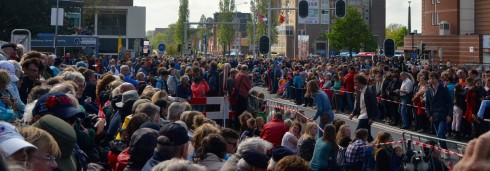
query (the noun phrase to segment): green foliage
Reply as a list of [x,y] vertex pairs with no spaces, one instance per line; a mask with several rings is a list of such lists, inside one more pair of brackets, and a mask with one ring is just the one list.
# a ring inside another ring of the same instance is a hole
[[336,50],[340,50],[344,49],[350,52],[359,51],[363,47],[368,44],[372,43],[372,39],[374,39],[373,34],[369,30],[368,26],[364,22],[362,16],[360,12],[353,8],[348,8],[345,18],[336,18],[335,21],[332,25],[332,29],[328,36],[330,43],[331,47]]
[[[256,27],[256,32],[254,41],[256,45],[258,45],[260,37],[268,34],[267,29],[267,22],[262,22],[257,16],[257,14],[261,14],[267,17],[267,12],[268,0],[251,0],[250,3],[250,11],[252,11],[252,17],[251,22],[247,22],[247,36],[248,40],[252,40],[253,32],[253,26],[255,23]],[[268,20],[271,20],[271,24],[272,28],[270,42],[271,40],[271,44],[276,44],[278,41],[278,33],[276,29],[277,24],[278,26],[278,20],[277,22],[278,17],[273,12]]]
[[[233,29],[233,25],[225,24],[218,26],[218,35],[219,41],[221,45],[223,48],[223,54],[225,54],[226,48],[230,49],[230,45],[232,41],[235,36],[235,30]],[[233,0],[220,0],[219,5],[220,13],[219,18],[219,22],[233,22],[234,17],[233,13],[235,12],[235,1]]]
[[[176,24],[176,28],[174,33],[173,35],[173,39],[176,43],[183,44],[185,43],[184,36],[184,22],[188,22],[189,20],[189,11],[188,4],[189,6],[188,0],[180,0],[179,13],[178,11],[179,18]],[[187,31],[189,31],[189,26],[187,26]]]
[[408,31],[407,27],[400,24],[392,23],[393,24],[389,24],[386,29],[386,38],[389,38],[394,40],[396,44],[397,47],[400,47],[404,46],[404,36],[407,35]]
[[[191,42],[194,42],[194,49],[198,50],[198,45],[201,40],[202,41],[203,35],[206,34],[209,39],[211,36],[211,32],[209,26],[205,24],[200,24],[197,26],[197,30],[196,30],[192,32],[191,30],[191,34],[193,34],[190,36]],[[203,14],[201,17],[199,22],[202,23],[208,22],[207,21],[207,19],[205,15]],[[204,44],[204,42],[201,42],[202,44],[203,46]]]
[[170,44],[166,44],[166,48],[165,55],[172,56],[178,55],[179,54],[178,49],[178,45],[176,43],[172,43]]
[[165,35],[162,33],[158,33],[154,35],[149,41],[150,41],[151,49],[158,49],[158,45],[162,43],[164,43]]

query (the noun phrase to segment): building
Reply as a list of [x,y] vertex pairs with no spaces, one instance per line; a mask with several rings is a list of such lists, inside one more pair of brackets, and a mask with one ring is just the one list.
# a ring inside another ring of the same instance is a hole
[[440,62],[444,65],[448,60],[454,64],[481,63],[490,63],[490,23],[488,18],[490,17],[490,3],[485,0],[444,1],[440,0],[422,0],[422,33],[414,35],[412,45],[412,36],[405,36],[404,41],[405,46],[401,49],[408,53],[417,48],[421,43],[425,44],[425,49],[423,59],[430,59],[427,61],[437,64]]
[[[234,21],[238,20],[238,24],[232,26],[235,30],[235,35],[230,48],[230,54],[233,55],[243,54],[248,54],[250,50],[250,44],[247,38],[247,23],[251,21],[251,15],[252,14],[248,13],[234,12],[235,17]],[[207,37],[208,45],[208,53],[216,55],[221,55],[223,52],[223,48],[219,42],[218,33],[218,29],[219,25],[215,24],[211,28],[211,35]],[[220,13],[214,13],[214,17],[211,22],[219,22],[219,17]],[[210,21],[209,17],[207,21]]]
[[[322,35],[329,31],[329,24],[334,22],[331,16],[335,15],[334,10],[329,10],[330,8],[334,8],[336,0],[306,0],[309,4],[309,16],[303,19],[297,15],[297,11],[291,10],[282,10],[274,14],[282,14],[285,18],[285,22],[277,26],[278,34],[278,43],[271,46],[271,51],[288,57],[305,57],[311,54],[323,56],[327,56],[327,47],[328,41],[322,41],[316,40]],[[383,41],[385,38],[385,31],[386,17],[385,12],[386,0],[346,0],[346,5],[356,9],[363,15],[363,19],[375,36],[379,47],[382,47]],[[281,8],[297,8],[299,3],[294,0],[281,0],[271,5]],[[300,42],[299,46],[297,42]]]

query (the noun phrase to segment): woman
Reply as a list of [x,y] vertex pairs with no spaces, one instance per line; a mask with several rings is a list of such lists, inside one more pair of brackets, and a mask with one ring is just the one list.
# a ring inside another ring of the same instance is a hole
[[[391,145],[390,144],[387,144],[383,145],[379,145],[375,146],[374,153],[375,165],[375,169],[376,171],[380,171],[391,170],[391,159],[394,153],[394,151]],[[374,139],[374,144],[386,143],[389,142],[393,141],[391,134],[387,132],[383,131],[379,132],[375,140]]]
[[30,157],[27,161],[28,165],[32,171],[50,171],[54,170],[58,167],[55,159],[61,155],[61,153],[57,143],[53,137],[47,132],[41,129],[34,127],[23,127],[18,131],[24,138],[28,142],[34,145],[38,148]]
[[15,98],[11,95],[7,89],[7,87],[10,83],[10,76],[6,71],[2,70],[0,70],[0,91],[1,95],[0,100],[0,120],[12,123],[14,122],[17,116],[16,115],[18,106]]
[[416,118],[417,131],[420,132],[425,132],[426,126],[428,122],[426,118],[425,109],[425,93],[428,89],[427,80],[425,76],[420,76],[418,82],[419,80],[419,85],[418,92],[416,92],[412,101],[417,107],[417,111],[415,116]]
[[454,100],[453,116],[452,125],[451,123],[452,129],[452,137],[458,139],[462,138],[461,129],[461,122],[463,114],[463,111],[465,111],[466,107],[465,99],[466,97],[463,86],[459,83],[455,85],[454,95],[455,102]]
[[[400,96],[394,91],[401,88],[401,83],[402,83],[399,78],[399,74],[395,73],[392,73],[391,76],[392,79],[391,80],[386,90],[385,90],[389,96],[389,100],[395,101],[399,101],[400,100]],[[389,107],[388,106],[389,111],[386,113],[392,116],[387,116],[389,121],[388,122],[390,125],[395,126],[401,121],[400,116],[400,112],[399,114],[398,109],[399,105],[395,103],[387,103]]]
[[298,141],[297,150],[297,154],[304,159],[309,162],[312,158],[316,142],[316,137],[318,132],[318,128],[316,124],[313,122],[308,122],[306,125],[305,132],[300,138]]
[[[316,120],[319,116],[320,118],[320,127],[323,127],[328,124],[332,123],[334,116],[329,99],[327,95],[324,91],[319,91],[319,87],[316,81],[312,80],[307,83],[307,88],[305,96],[313,98],[315,103],[316,103],[317,111],[313,117],[314,118],[309,118],[310,121]],[[322,134],[320,131],[319,133],[320,137]]]
[[337,157],[338,145],[334,142],[336,142],[335,132],[336,134],[335,126],[329,124],[324,127],[324,133],[321,139],[316,140],[315,148],[312,159],[310,163],[310,166],[313,171],[322,170],[335,170]]
[[296,153],[297,149],[298,137],[300,136],[301,130],[301,126],[299,123],[295,122],[289,129],[289,131],[285,133],[283,137],[281,142],[281,146],[284,146],[291,150],[292,152]]
[[339,146],[343,147],[347,147],[352,140],[351,137],[351,130],[349,126],[350,125],[343,125],[341,126],[340,126],[339,130],[338,130],[336,138],[337,142],[336,142]]
[[[188,151],[190,154],[188,157],[189,160],[193,160],[195,157],[199,157],[200,156],[196,156],[197,151],[195,151],[195,150],[199,150],[203,145],[203,141],[205,138],[207,136],[214,133],[219,134],[220,132],[220,130],[216,127],[211,124],[207,123],[205,123],[199,126],[195,125],[196,128],[192,138],[194,140],[189,148],[194,150],[190,150]],[[219,146],[222,148],[226,150],[225,146]],[[199,116],[203,116],[201,115],[196,115]]]
[[192,92],[190,87],[191,87],[189,83],[190,80],[188,76],[186,75],[185,75],[180,78],[180,83],[177,87],[176,96],[184,99],[189,100],[192,96]]
[[21,64],[24,74],[21,79],[22,79],[22,84],[20,88],[19,89],[20,96],[22,101],[26,104],[28,95],[32,89],[36,84],[38,84],[40,77],[40,71],[44,71],[44,66],[39,58],[31,58],[26,60]]
[[193,83],[191,87],[192,93],[192,97],[195,98],[206,97],[206,93],[209,91],[209,87],[206,81],[200,76],[196,76],[193,81]]
[[196,150],[196,154],[194,158],[194,161],[198,164],[204,166],[210,171],[219,171],[223,165],[224,163],[224,158],[226,154],[226,148],[222,148],[222,147],[226,147],[226,142],[224,138],[220,135],[216,133],[214,133],[206,136],[202,141],[202,146],[198,149]]

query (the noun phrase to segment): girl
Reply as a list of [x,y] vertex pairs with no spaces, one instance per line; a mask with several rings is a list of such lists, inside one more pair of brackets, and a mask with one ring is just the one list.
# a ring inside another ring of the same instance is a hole
[[338,146],[335,142],[336,142],[335,133],[336,133],[335,126],[329,124],[324,127],[324,129],[325,133],[323,134],[322,138],[317,140],[315,146],[312,159],[310,163],[310,165],[311,169],[315,171],[322,170],[336,170],[335,167],[337,166],[336,163],[337,156]]
[[[334,118],[334,113],[333,113],[329,99],[324,91],[319,91],[319,88],[317,82],[313,80],[312,80],[308,82],[307,86],[307,90],[305,96],[308,97],[313,98],[314,102],[315,102],[317,107],[317,111],[313,117],[308,119],[311,121],[315,120],[320,117],[320,127],[323,127],[328,124],[331,124]],[[321,131],[318,135],[322,135]]]
[[465,100],[466,96],[462,85],[458,83],[458,84],[455,85],[454,96],[454,100],[453,118],[452,125],[452,137],[455,138],[459,139],[461,136],[460,127],[461,129],[461,120],[463,115],[463,111],[465,111],[466,105]]

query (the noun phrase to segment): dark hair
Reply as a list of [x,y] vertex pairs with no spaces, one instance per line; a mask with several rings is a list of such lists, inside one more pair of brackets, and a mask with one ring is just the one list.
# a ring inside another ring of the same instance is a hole
[[354,78],[355,81],[357,81],[357,83],[363,85],[367,85],[367,80],[365,76],[363,75],[357,74]]
[[44,66],[40,59],[38,58],[32,58],[25,60],[22,64],[22,68],[27,68],[32,64],[36,65],[38,68],[40,74],[44,69]]
[[199,74],[197,77],[196,75],[193,79],[193,82],[197,84],[199,84],[203,79]]
[[50,79],[46,80],[46,85],[53,86],[57,84],[62,83],[64,80],[62,78],[58,77],[51,77],[53,78],[48,78]]
[[226,148],[222,148],[226,146],[226,142],[223,137],[219,134],[215,133],[214,133],[207,135],[201,142],[201,146],[196,150],[196,154],[194,158],[195,161],[201,161],[208,157],[206,153],[211,153],[216,155],[219,159],[223,159],[226,155]]
[[136,114],[134,115],[133,115],[127,126],[123,131],[123,135],[124,135],[126,139],[126,143],[129,147],[129,143],[131,140],[132,134],[137,130],[138,130],[140,126],[144,123],[148,121],[150,121],[150,119],[147,115],[143,114]]
[[324,142],[328,142],[334,149],[334,154],[336,154],[338,150],[338,146],[336,142],[336,134],[337,132],[335,126],[331,124],[326,124],[328,125],[325,125],[323,134],[322,139]]
[[88,69],[83,72],[83,76],[84,76],[86,81],[88,81],[90,77],[91,76],[95,74],[95,72],[93,70],[89,69]]
[[282,119],[283,116],[282,113],[278,112],[276,112],[273,117],[275,119]]
[[440,74],[436,73],[438,72],[432,71],[431,73],[430,71],[429,78],[433,77],[431,78],[439,79],[440,78]]
[[218,67],[216,61],[215,63],[214,61],[210,63],[210,66],[211,70],[217,70]]
[[225,128],[221,130],[221,134],[225,139],[228,138],[234,139],[238,140],[239,139],[239,135],[238,134],[235,130],[229,128]]
[[335,119],[332,123],[332,125],[334,125],[337,131],[339,130],[342,125],[345,125],[345,121],[339,119]]
[[[425,156],[430,156],[431,151],[433,151],[434,147],[433,148],[425,147],[424,146],[423,151]],[[437,145],[437,142],[433,140],[429,140],[424,143],[434,146]]]
[[367,134],[369,134],[367,129],[361,128],[362,129],[358,129],[355,133],[355,140],[353,141],[358,140],[365,140],[369,135]]
[[55,58],[54,62],[54,66],[58,66],[61,65],[62,61],[63,60],[59,57],[57,58]]

